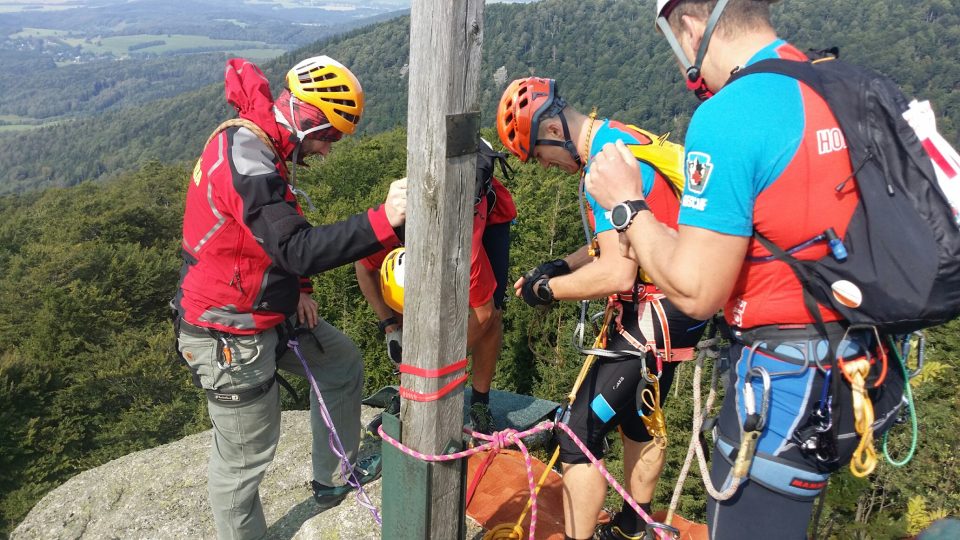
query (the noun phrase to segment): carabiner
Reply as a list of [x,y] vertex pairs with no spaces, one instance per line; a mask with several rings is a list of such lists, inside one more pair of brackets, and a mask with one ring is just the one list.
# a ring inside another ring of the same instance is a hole
[[680,538],[680,533],[679,529],[661,522],[651,522],[646,525],[645,529],[646,537],[651,539],[659,537],[657,531],[662,531],[668,534],[670,538],[675,540]]

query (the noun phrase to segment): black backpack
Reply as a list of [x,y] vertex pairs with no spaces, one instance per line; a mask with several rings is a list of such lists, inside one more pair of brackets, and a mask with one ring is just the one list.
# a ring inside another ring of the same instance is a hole
[[932,163],[912,127],[901,117],[909,103],[897,85],[885,77],[863,68],[828,57],[808,63],[777,59],[763,60],[735,73],[731,79],[762,72],[782,74],[803,82],[825,99],[845,137],[855,177],[837,179],[838,190],[849,181],[855,181],[861,198],[842,241],[847,253],[845,260],[831,254],[814,261],[800,261],[756,232],[755,237],[777,258],[790,266],[803,285],[806,307],[819,322],[817,303],[834,308],[853,325],[873,326],[888,333],[905,333],[949,321],[960,313],[960,233],[954,212],[938,182]]
[[477,206],[484,196],[492,199],[488,205],[488,212],[492,210],[495,203],[495,196],[492,186],[492,180],[496,172],[497,165],[499,164],[501,175],[500,179],[505,181],[512,179],[514,171],[507,162],[506,154],[495,151],[487,141],[481,138],[477,144],[476,182],[474,196],[474,202]]

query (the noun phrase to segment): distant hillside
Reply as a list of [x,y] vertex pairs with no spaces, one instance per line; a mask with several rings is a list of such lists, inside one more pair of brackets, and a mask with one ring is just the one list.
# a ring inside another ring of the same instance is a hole
[[[675,62],[662,38],[652,27],[653,0],[546,0],[530,4],[499,4],[487,6],[481,84],[482,123],[491,126],[494,106],[508,80],[533,73],[559,79],[564,95],[584,110],[596,105],[601,115],[617,117],[680,136],[696,101],[682,88]],[[920,0],[916,2],[837,0],[825,11],[822,1],[793,0],[776,5],[776,21],[782,35],[801,47],[840,46],[843,57],[888,73],[910,93],[933,100],[940,117],[941,130],[955,141],[960,118],[960,3],[943,0]],[[0,135],[0,193],[23,191],[51,185],[69,185],[130,169],[152,159],[168,162],[193,159],[212,127],[230,114],[219,84],[174,98],[152,103],[148,108],[119,112],[88,120],[9,135]],[[262,65],[276,86],[285,70],[302,56],[324,53],[339,59],[355,70],[369,96],[362,131],[380,132],[406,123],[409,20],[406,16],[304,48]]]

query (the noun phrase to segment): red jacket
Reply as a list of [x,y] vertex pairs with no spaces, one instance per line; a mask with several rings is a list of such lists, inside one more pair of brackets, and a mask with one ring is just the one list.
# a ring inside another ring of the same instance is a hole
[[[236,334],[254,334],[273,327],[295,313],[301,290],[311,291],[306,277],[362,258],[398,242],[381,206],[332,224],[313,227],[306,220],[287,180],[286,164],[247,127],[230,127],[216,135],[204,148],[188,186],[183,227],[182,254],[184,263],[175,304],[182,318],[192,324]],[[256,65],[239,58],[227,62],[225,84],[227,101],[236,108],[240,117],[252,121],[267,134],[286,161],[295,147],[289,132],[275,121],[272,97],[267,79]]]

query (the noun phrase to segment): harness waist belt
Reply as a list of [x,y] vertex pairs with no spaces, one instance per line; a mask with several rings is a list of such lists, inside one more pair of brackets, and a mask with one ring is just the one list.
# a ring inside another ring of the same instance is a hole
[[662,294],[662,291],[653,284],[641,283],[636,295],[633,291],[626,291],[612,295],[610,296],[620,302],[640,302],[649,295],[654,294]]
[[236,392],[233,392],[205,389],[208,400],[226,407],[239,406],[258,398],[268,392],[272,387],[276,380],[276,376],[257,386]]
[[[827,358],[828,342],[812,324],[799,324],[795,325],[771,325],[745,329],[731,327],[732,337],[746,346],[755,348],[766,355],[781,361],[797,365],[830,367],[833,363],[833,358]],[[872,332],[865,330],[848,331],[845,323],[831,322],[826,324],[827,337],[833,345],[838,356],[846,361],[869,356],[878,346]]]
[[[749,470],[749,479],[754,481],[773,491],[798,500],[813,500],[826,486],[829,479],[829,473],[816,471],[780,457],[767,454],[758,451],[755,454]],[[735,462],[739,448],[739,444],[728,440],[721,435],[717,438],[716,445],[725,461],[731,465]]]

